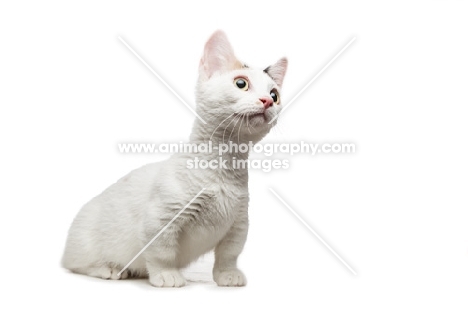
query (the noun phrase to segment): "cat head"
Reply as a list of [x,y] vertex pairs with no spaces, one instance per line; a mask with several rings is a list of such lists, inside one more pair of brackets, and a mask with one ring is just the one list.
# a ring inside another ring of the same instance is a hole
[[207,42],[199,66],[199,79],[197,85],[197,112],[208,124],[200,125],[205,127],[211,135],[210,139],[220,141],[252,141],[257,142],[263,138],[277,122],[276,118],[282,108],[281,89],[288,62],[286,58],[282,58],[274,64],[264,69],[251,68],[238,60],[224,32],[216,31]]

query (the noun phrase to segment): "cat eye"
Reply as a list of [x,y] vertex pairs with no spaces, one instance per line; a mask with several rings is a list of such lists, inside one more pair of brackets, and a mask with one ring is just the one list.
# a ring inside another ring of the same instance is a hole
[[246,79],[242,78],[237,78],[234,80],[234,84],[240,89],[244,91],[247,91],[249,86],[248,81]]
[[279,95],[277,91],[276,90],[272,90],[270,93],[271,98],[272,97],[274,104],[279,104]]

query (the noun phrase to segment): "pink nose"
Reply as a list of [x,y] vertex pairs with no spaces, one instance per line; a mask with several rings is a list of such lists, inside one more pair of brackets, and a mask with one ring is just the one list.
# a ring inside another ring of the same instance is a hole
[[265,109],[268,109],[271,105],[272,107],[273,101],[274,100],[270,97],[263,97],[258,99],[263,103]]

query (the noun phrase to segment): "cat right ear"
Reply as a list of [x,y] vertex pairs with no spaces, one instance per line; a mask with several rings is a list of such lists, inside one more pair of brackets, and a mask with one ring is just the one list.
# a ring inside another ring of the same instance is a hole
[[273,65],[270,66],[265,69],[264,68],[264,72],[268,74],[275,82],[281,89],[283,83],[284,77],[286,73],[288,65],[288,60],[284,57],[283,57]]
[[206,43],[203,56],[200,62],[199,75],[209,79],[214,73],[218,72],[220,73],[239,68],[242,68],[242,64],[236,58],[232,47],[226,35],[222,30],[217,30]]

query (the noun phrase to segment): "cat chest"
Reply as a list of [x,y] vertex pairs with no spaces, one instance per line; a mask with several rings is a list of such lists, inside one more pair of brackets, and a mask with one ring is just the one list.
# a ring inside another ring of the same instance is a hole
[[195,257],[215,247],[218,242],[222,239],[232,226],[240,210],[240,204],[242,204],[240,198],[225,196],[212,192],[204,199],[204,203],[198,206],[198,212],[194,215],[192,219],[183,230],[179,243],[183,254],[182,258],[190,258]]
[[196,224],[206,228],[221,229],[226,226],[232,225],[243,204],[246,204],[244,198],[245,196],[238,193],[226,191],[220,188],[218,191],[210,191],[207,199],[202,204],[199,209]]

